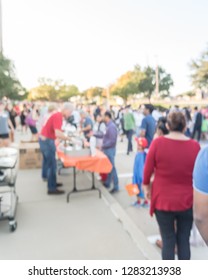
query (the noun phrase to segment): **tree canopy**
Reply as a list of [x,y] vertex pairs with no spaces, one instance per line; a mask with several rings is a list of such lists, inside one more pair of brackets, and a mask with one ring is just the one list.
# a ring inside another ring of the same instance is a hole
[[[110,85],[107,89],[97,86],[88,88],[81,93],[76,85],[64,83],[62,80],[54,80],[46,78],[40,78],[38,82],[38,86],[30,90],[29,89],[28,99],[32,100],[67,101],[72,97],[82,95],[87,101],[92,101],[98,96],[103,96],[108,98],[109,95],[121,96],[126,102],[131,95],[140,94],[151,99],[151,97],[155,91],[156,85],[156,73],[155,69],[149,66],[142,69],[139,65],[136,65],[133,70],[128,71],[119,77],[116,82]],[[12,61],[0,54],[0,98],[5,96],[11,99],[20,99],[25,98],[26,91],[20,83],[15,74],[15,68]],[[207,85],[208,81],[208,51],[206,51],[199,60],[192,63],[192,69],[194,69],[193,78],[194,83],[202,85]],[[158,67],[159,83],[159,94],[162,98],[169,95],[171,86],[173,86],[173,81],[171,75],[167,73],[162,67]]]
[[170,74],[169,74],[161,67],[157,68],[159,69],[159,93],[160,97],[166,97],[170,95],[170,89],[174,84],[173,80]]
[[22,86],[17,77],[16,77],[14,64],[13,64],[11,60],[7,58],[1,53],[0,54],[0,99],[4,97],[6,97],[12,99],[17,99],[15,100],[22,99],[24,95],[25,97],[26,91]]
[[98,96],[102,96],[104,92],[104,89],[102,87],[98,87],[98,86],[96,87],[92,87],[88,89],[86,89],[83,93],[84,96],[89,100],[90,100],[94,97]]
[[196,88],[203,88],[208,89],[208,46],[207,49],[203,52],[201,54],[198,59],[192,61],[190,65],[191,71],[192,71],[191,75],[192,83]]
[[[114,85],[112,85],[110,90],[111,94],[120,96],[126,101],[130,95],[143,93],[147,97],[150,99],[155,90],[156,86],[156,73],[155,69],[154,69],[149,66],[142,69],[137,64],[133,71],[129,71],[120,77]],[[159,94],[161,97],[165,97],[169,95],[171,86],[173,86],[173,81],[171,75],[167,73],[163,68],[159,67],[158,69],[159,79]]]
[[70,85],[64,84],[62,80],[57,80],[53,81],[52,79],[40,78],[38,82],[39,82],[39,86],[30,90],[29,95],[29,99],[32,100],[41,100],[60,101],[67,101],[73,96],[75,96],[79,94],[79,88],[74,85]]
[[139,90],[138,86],[144,77],[144,74],[139,66],[135,66],[134,70],[133,71],[129,71],[122,75],[117,81],[117,82],[110,87],[110,92],[112,95],[116,95],[121,97],[125,100],[127,100],[129,96],[133,94],[137,94],[139,91]]

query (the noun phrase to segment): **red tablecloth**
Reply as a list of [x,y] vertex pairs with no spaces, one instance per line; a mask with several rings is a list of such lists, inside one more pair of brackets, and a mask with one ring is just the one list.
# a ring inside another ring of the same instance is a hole
[[83,170],[91,172],[102,173],[110,173],[112,169],[112,164],[104,153],[98,150],[96,150],[96,154],[97,155],[93,156],[73,157],[66,154],[58,147],[57,148],[57,153],[58,157],[62,162],[65,168],[66,167],[75,167],[80,170]]

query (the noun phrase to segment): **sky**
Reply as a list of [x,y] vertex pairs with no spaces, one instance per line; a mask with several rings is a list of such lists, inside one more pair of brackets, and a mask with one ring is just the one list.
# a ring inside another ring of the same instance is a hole
[[179,94],[191,89],[190,73],[189,64],[191,60],[197,58],[207,46],[208,40],[208,16],[208,0],[77,0],[2,0],[3,28],[3,46],[4,54],[14,61],[18,77],[23,85],[28,88],[38,86],[38,78],[43,77],[54,79],[62,79],[68,84],[75,84],[82,90],[95,86],[107,87],[127,71],[133,69],[136,64],[155,67],[157,63],[163,67],[171,74],[174,81],[174,87],[171,94]]

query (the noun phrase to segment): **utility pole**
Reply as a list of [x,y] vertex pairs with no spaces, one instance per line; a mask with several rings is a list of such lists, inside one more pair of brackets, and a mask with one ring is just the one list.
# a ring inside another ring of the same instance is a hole
[[155,84],[155,94],[156,98],[159,98],[159,69],[158,65],[157,56],[156,57],[156,66],[155,79],[156,83]]
[[3,51],[3,46],[2,39],[3,41],[2,36],[3,38],[2,33],[2,1],[0,0],[0,53],[4,52]]

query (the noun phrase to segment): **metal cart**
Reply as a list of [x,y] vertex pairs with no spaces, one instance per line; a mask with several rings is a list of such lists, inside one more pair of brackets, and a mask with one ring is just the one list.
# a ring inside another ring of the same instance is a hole
[[9,222],[9,227],[11,232],[15,231],[17,227],[17,223],[15,219],[18,199],[18,197],[16,193],[15,186],[17,174],[18,152],[16,149],[12,148],[0,148],[0,220],[8,220]]

